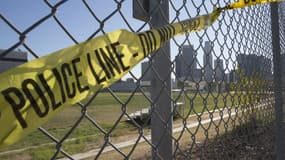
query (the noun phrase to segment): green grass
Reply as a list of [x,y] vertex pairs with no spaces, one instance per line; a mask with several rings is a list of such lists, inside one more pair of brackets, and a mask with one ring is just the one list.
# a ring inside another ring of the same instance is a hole
[[[102,92],[95,98],[87,108],[87,114],[95,120],[98,125],[103,128],[105,132],[109,132],[112,127],[122,114],[122,109],[126,106],[126,112],[129,113],[149,107],[151,103],[140,93],[136,93],[134,96],[129,93],[115,93],[119,100],[117,100],[107,92]],[[173,98],[176,102],[181,102],[185,103],[184,116],[188,115],[214,109],[225,107],[234,107],[238,102],[241,104],[245,104],[247,100],[247,97],[240,93],[228,94],[224,93],[220,94],[214,93],[210,94],[206,93],[200,94],[189,93],[180,96],[176,93],[174,93]],[[83,119],[72,133],[67,138],[80,138],[76,140],[65,142],[62,147],[66,151],[71,154],[82,152],[87,150],[93,146],[102,144],[104,141],[104,134],[89,121],[85,117]],[[73,126],[82,114],[81,107],[76,105],[66,108],[43,126],[50,133],[57,138],[62,138]],[[35,131],[14,145],[1,149],[0,152],[15,149],[31,146],[35,146],[46,143],[50,143],[54,142],[38,131]],[[56,151],[54,143],[50,145],[42,146],[36,149],[31,149],[24,152],[26,157],[31,157],[34,159],[43,159],[52,155]],[[123,117],[118,124],[115,129],[111,132],[111,136],[115,137],[116,136],[126,135],[137,132],[133,125],[125,122],[125,118]],[[0,159],[9,159],[9,155],[0,156]],[[10,156],[14,157],[24,153],[11,154]],[[83,103],[87,103],[86,99]]]

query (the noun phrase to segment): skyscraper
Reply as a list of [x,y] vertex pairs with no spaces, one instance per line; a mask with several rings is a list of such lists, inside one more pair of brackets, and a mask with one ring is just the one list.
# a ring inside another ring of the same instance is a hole
[[215,70],[214,74],[215,80],[217,82],[224,80],[223,79],[225,80],[224,75],[224,71],[223,60],[218,58],[215,60],[214,61],[214,72]]
[[177,56],[175,62],[176,60],[176,73],[178,78],[183,78],[190,79],[190,77],[192,77],[194,72],[197,67],[197,61],[194,53],[194,49],[193,45],[186,45],[188,46],[183,46],[182,50],[182,54]]
[[[194,49],[193,45],[185,45],[187,46],[183,46],[183,52],[182,50],[183,54],[182,52],[183,56],[184,61],[185,59],[185,64],[191,67],[190,69],[194,70],[192,69],[197,68],[197,62],[196,58],[194,54]],[[189,70],[189,67],[185,67],[188,68]],[[186,72],[186,69],[185,70]]]
[[181,78],[183,76],[182,71],[182,58],[183,60],[182,55],[177,55],[175,59],[175,70],[177,77],[177,78]]
[[247,54],[240,54],[237,56],[238,66],[239,68],[242,72],[243,76],[248,77],[257,77],[261,76],[263,78],[267,80],[270,80],[272,77],[271,71],[272,69],[272,64],[270,59],[265,57],[266,56],[260,56],[253,54],[245,55]]
[[213,46],[211,42],[210,41],[206,41],[205,43],[204,50],[203,62],[204,68],[203,67],[204,71],[203,73],[204,77],[204,80],[208,82],[212,82],[213,80],[213,58],[212,54]]

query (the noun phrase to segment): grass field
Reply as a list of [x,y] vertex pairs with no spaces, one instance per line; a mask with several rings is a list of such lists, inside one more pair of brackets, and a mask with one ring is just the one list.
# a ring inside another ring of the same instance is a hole
[[[110,137],[115,137],[125,135],[137,135],[138,130],[130,123],[125,122],[126,118],[122,115],[122,111],[125,107],[127,113],[129,114],[133,112],[150,106],[150,103],[148,99],[140,93],[136,93],[133,95],[130,93],[115,93],[116,98],[106,91],[98,94],[87,108],[87,115],[89,116],[107,133],[111,130]],[[235,106],[238,102],[243,103],[244,97],[238,95],[226,93],[220,94],[215,93],[209,94],[204,93],[200,94],[187,93],[186,95],[180,95],[174,92],[173,97],[174,102],[181,102],[185,103],[184,116],[185,117],[195,113],[204,112],[219,108]],[[46,159],[51,156],[57,150],[53,142],[39,131],[35,131],[16,144],[2,149],[0,151],[1,152],[18,149],[26,148],[26,150],[15,153],[0,154],[0,159],[14,159],[18,157],[26,159]],[[91,149],[100,147],[104,142],[104,137],[105,135],[86,118],[83,118],[82,120],[73,132],[68,136],[68,140],[62,144],[62,148],[66,151],[71,154],[83,152]],[[72,127],[80,117],[82,114],[82,108],[77,105],[66,108],[56,116],[43,126],[47,131],[60,140]],[[112,128],[117,121],[121,121],[113,128]],[[38,147],[28,149],[31,146],[36,146]],[[148,127],[144,131],[149,132]],[[86,99],[83,103],[87,103]]]

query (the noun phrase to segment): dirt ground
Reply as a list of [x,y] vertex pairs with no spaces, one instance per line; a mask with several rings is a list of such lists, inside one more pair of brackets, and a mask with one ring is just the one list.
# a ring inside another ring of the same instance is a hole
[[189,150],[190,146],[184,148],[183,152],[180,152],[175,159],[180,160],[198,159],[215,160],[270,160],[276,159],[274,151],[274,127],[271,126],[267,127],[255,125],[255,126],[246,127],[242,127],[238,129],[232,131],[231,134],[227,134],[221,137],[214,139],[210,140],[210,142],[198,144],[193,148]]

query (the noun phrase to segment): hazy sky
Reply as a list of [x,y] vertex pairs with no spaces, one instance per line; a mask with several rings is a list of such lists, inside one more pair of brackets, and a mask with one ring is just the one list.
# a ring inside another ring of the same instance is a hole
[[[56,16],[59,20],[66,28],[76,41],[81,42],[87,39],[100,28],[100,24],[90,13],[82,1],[83,0],[69,0],[57,8]],[[145,23],[132,18],[132,0],[126,0],[122,2],[120,12],[115,12],[111,18],[105,19],[117,9],[117,4],[112,0],[86,0],[86,1],[100,21],[104,22],[103,32],[110,32],[119,29],[126,29],[132,31],[138,31]],[[51,9],[44,1],[36,0],[1,0],[0,11],[1,15],[7,19],[21,32],[25,31],[29,27],[43,17],[51,13]],[[33,30],[27,33],[26,36],[25,43],[36,53],[41,56],[69,46],[75,44],[60,27],[56,22],[54,18],[51,17]],[[176,15],[182,20],[192,17],[210,12],[211,12],[214,6],[224,6],[225,2],[217,0],[208,1],[194,0],[195,5],[189,0],[183,8],[183,0],[173,0],[170,4],[170,21],[176,20]],[[195,49],[197,50],[197,56],[201,66],[203,53],[201,44],[204,45],[204,42],[209,40],[214,41],[220,41],[220,43],[224,44],[228,43],[222,33],[217,34],[220,36],[215,36],[216,30],[219,28],[225,28],[227,19],[222,16],[232,13],[224,13],[219,19],[210,29],[196,33],[191,33],[188,38],[189,41],[186,41],[185,45],[193,44]],[[6,49],[16,44],[19,40],[19,35],[12,30],[4,21],[0,19],[0,49]],[[171,56],[172,61],[178,53],[178,48],[171,40]],[[227,59],[227,48],[222,49],[215,45],[215,52],[218,57],[222,52]],[[140,76],[140,65],[137,65],[132,71],[136,76]],[[174,39],[180,44],[186,40],[187,36],[183,36]],[[53,6],[60,0],[48,0]],[[146,25],[141,31],[147,30],[150,28]],[[19,49],[26,51],[24,47],[20,45]],[[94,36],[95,37],[102,34],[101,31]],[[34,59],[30,54],[29,59]],[[174,10],[179,10],[179,16],[177,12]],[[127,23],[125,22],[123,18],[127,19]],[[200,8],[198,11],[196,7]]]

